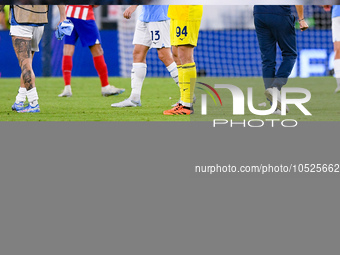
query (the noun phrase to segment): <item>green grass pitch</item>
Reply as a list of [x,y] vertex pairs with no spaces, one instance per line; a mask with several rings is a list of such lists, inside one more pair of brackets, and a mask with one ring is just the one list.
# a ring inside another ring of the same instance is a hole
[[[200,109],[200,96],[201,90],[196,90],[197,100],[195,107],[195,113],[192,117],[186,116],[165,116],[161,113],[169,108],[179,99],[179,90],[171,78],[145,78],[142,94],[142,107],[124,108],[113,108],[110,104],[124,100],[130,95],[130,78],[118,78],[110,77],[109,82],[117,87],[121,87],[127,90],[121,95],[106,97],[101,96],[100,83],[98,77],[84,78],[73,77],[72,82],[72,88],[73,96],[69,98],[61,98],[57,96],[63,89],[63,78],[37,78],[36,83],[41,113],[19,113],[11,111],[11,106],[14,102],[19,84],[19,79],[9,79],[1,78],[0,121],[107,121],[191,121],[209,121],[215,118],[220,118],[237,120],[246,119],[266,119],[270,118],[281,119],[294,119],[298,121],[340,121],[340,94],[334,94],[336,83],[333,77],[318,77],[302,79],[300,78],[290,79],[287,86],[308,88],[312,95],[312,99],[305,106],[311,112],[313,116],[304,116],[300,110],[294,106],[290,107],[290,113],[285,116],[255,116],[245,107],[246,112],[244,116],[232,116],[232,100],[223,100],[223,106],[227,109],[222,116],[219,109],[215,108],[209,112],[207,117],[201,116]],[[263,82],[261,78],[200,78],[199,81],[205,82],[213,86],[213,83],[220,82],[236,85],[242,89],[246,96],[247,87],[253,87],[254,93],[254,106],[259,110],[258,103],[265,102]],[[216,90],[220,93],[226,93],[222,90]]]
[[40,113],[19,113],[11,111],[11,106],[14,102],[19,85],[19,79],[1,79],[1,87],[2,89],[0,107],[0,121],[189,121],[190,116],[164,116],[163,111],[169,109],[179,98],[179,92],[178,87],[171,78],[146,78],[143,85],[142,98],[142,107],[116,108],[111,107],[112,103],[119,102],[129,97],[131,89],[129,78],[109,78],[109,82],[117,87],[127,89],[124,93],[115,96],[103,97],[101,93],[100,79],[96,77],[86,78],[82,78],[72,77],[72,89],[73,97],[61,98],[57,96],[62,92],[64,83],[62,78],[36,78],[36,85],[39,97]]

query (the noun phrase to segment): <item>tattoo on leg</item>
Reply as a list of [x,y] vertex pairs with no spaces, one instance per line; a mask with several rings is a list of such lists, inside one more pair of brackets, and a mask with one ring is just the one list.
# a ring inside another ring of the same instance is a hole
[[19,39],[21,38],[15,38],[14,40],[13,38],[13,43],[14,49],[18,58],[19,63],[20,67],[21,67],[24,60],[28,58],[31,58],[31,40]]
[[28,69],[26,64],[25,66],[24,64],[22,71],[22,75],[24,83],[25,86],[27,90],[29,90],[33,88],[32,79],[32,74],[31,70]]

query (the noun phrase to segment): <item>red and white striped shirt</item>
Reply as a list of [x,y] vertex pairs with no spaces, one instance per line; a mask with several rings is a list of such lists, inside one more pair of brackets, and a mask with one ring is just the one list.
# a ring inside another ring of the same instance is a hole
[[67,5],[66,8],[66,16],[70,18],[73,18],[85,20],[95,20],[95,18],[92,5]]

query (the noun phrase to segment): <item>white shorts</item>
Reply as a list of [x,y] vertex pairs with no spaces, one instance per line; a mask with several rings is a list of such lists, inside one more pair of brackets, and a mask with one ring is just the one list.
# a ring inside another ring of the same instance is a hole
[[332,18],[332,34],[333,42],[338,41],[340,41],[340,16],[338,17]]
[[10,35],[13,36],[28,38],[32,39],[31,44],[31,50],[35,52],[39,52],[39,44],[43,34],[44,30],[44,26],[40,26],[34,27],[35,26],[16,25],[12,25],[10,28]]
[[146,46],[150,48],[157,48],[159,49],[165,47],[165,48],[169,48],[171,47],[170,40],[170,20],[157,22],[150,22],[148,23],[138,20],[136,26],[133,42],[134,45],[139,44],[137,45],[142,45]]

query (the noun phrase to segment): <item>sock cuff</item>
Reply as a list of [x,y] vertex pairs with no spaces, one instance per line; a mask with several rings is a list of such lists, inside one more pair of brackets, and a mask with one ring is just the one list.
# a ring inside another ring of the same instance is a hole
[[32,89],[26,91],[29,93],[35,93],[37,91],[36,88],[37,87],[33,87]]
[[340,59],[335,59],[334,62],[334,77],[336,78],[340,78]]
[[169,72],[170,72],[174,71],[177,67],[176,63],[174,62],[172,63],[168,66],[166,67]]
[[70,60],[72,60],[72,56],[68,55],[63,55],[63,59]]
[[147,68],[147,64],[143,63],[134,63],[132,64],[133,68]]
[[182,66],[183,69],[193,68],[197,67],[196,66],[195,62],[190,63],[184,64]]
[[36,87],[33,88],[27,91],[27,98],[30,103],[34,101],[39,99],[38,96],[37,92]]
[[92,58],[95,60],[97,60],[104,59],[104,55],[99,55],[101,56],[96,56]]

